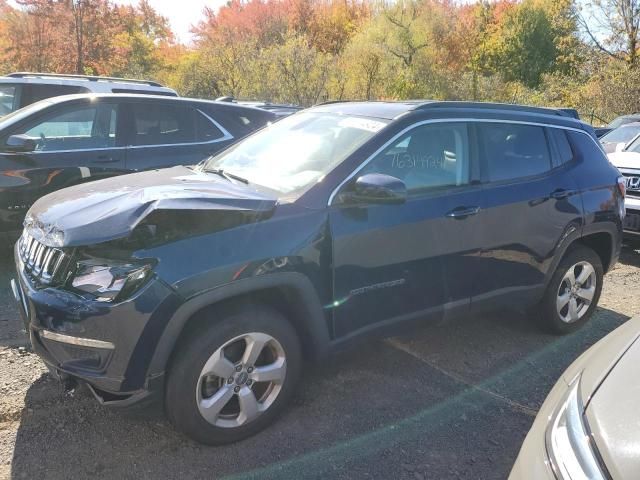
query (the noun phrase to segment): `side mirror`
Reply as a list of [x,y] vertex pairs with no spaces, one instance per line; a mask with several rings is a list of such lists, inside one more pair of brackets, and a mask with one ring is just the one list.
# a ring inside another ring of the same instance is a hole
[[23,134],[18,135],[12,135],[8,138],[6,142],[6,146],[7,150],[14,152],[32,152],[36,150],[38,143],[37,139]]
[[618,143],[615,148],[615,152],[619,152],[624,151],[624,150],[628,144],[622,143]]
[[405,183],[401,180],[395,177],[383,174],[372,173],[359,177],[353,185],[353,189],[347,197],[353,202],[358,203],[381,204],[399,204],[404,203],[407,199],[407,189]]

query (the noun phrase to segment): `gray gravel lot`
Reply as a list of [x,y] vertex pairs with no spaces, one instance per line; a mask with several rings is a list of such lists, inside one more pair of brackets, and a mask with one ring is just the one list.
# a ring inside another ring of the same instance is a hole
[[372,342],[306,372],[292,407],[275,425],[255,437],[235,445],[214,448],[197,445],[174,431],[161,414],[133,415],[99,407],[87,391],[81,388],[69,397],[47,373],[39,358],[28,351],[8,285],[12,267],[10,252],[2,252],[0,260],[0,360],[0,478],[290,478],[469,479],[505,479],[536,412],[559,375],[583,350],[640,311],[640,295],[636,292],[640,275],[640,253],[627,248],[615,269],[607,275],[600,307],[590,325],[572,336],[558,337],[543,334],[528,319],[514,313],[490,314],[431,325],[396,338]]

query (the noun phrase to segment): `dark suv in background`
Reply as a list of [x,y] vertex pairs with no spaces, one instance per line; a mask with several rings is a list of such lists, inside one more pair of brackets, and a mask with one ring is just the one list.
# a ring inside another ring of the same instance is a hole
[[225,103],[174,97],[128,94],[93,94],[89,95],[70,95],[52,98],[33,104],[0,119],[0,233],[19,231],[26,212],[36,199],[50,192],[76,184],[125,173],[184,164],[196,164],[241,138],[275,120],[275,114],[254,108]]
[[35,350],[60,377],[84,381],[103,404],[130,405],[147,398],[163,397],[167,414],[175,425],[200,442],[215,444],[240,440],[267,426],[284,408],[304,370],[304,360],[318,359],[370,333],[389,333],[406,321],[426,324],[456,315],[469,315],[485,307],[526,309],[546,329],[563,335],[587,323],[599,300],[604,273],[614,265],[620,252],[625,182],[606,158],[590,127],[557,111],[506,105],[445,102],[330,103],[294,114],[254,134],[194,168],[181,166],[80,185],[50,194],[33,204],[15,252],[18,277],[12,286]]

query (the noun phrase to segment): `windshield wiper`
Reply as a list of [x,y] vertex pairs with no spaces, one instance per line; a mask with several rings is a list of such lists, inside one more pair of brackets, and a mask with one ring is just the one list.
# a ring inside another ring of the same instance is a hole
[[248,180],[232,173],[227,172],[222,169],[205,169],[204,171],[208,173],[211,173],[216,174],[228,180],[235,180],[245,184],[249,184]]

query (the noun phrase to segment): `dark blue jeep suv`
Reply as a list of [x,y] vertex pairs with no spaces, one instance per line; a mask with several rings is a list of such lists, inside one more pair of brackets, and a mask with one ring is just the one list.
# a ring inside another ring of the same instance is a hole
[[558,333],[569,333],[587,322],[597,305],[605,272],[613,266],[620,252],[625,186],[620,174],[607,160],[590,127],[557,111],[507,105],[445,102],[402,102],[398,103],[330,103],[297,113],[260,131],[194,167],[177,167],[112,178],[59,190],[37,201],[27,215],[24,232],[15,249],[18,278],[12,285],[35,351],[61,376],[85,382],[102,404],[125,405],[160,396],[172,421],[194,439],[211,445],[239,440],[267,426],[288,402],[305,360],[317,359],[370,332],[390,332],[402,322],[425,323],[491,306],[529,310],[544,327]]

